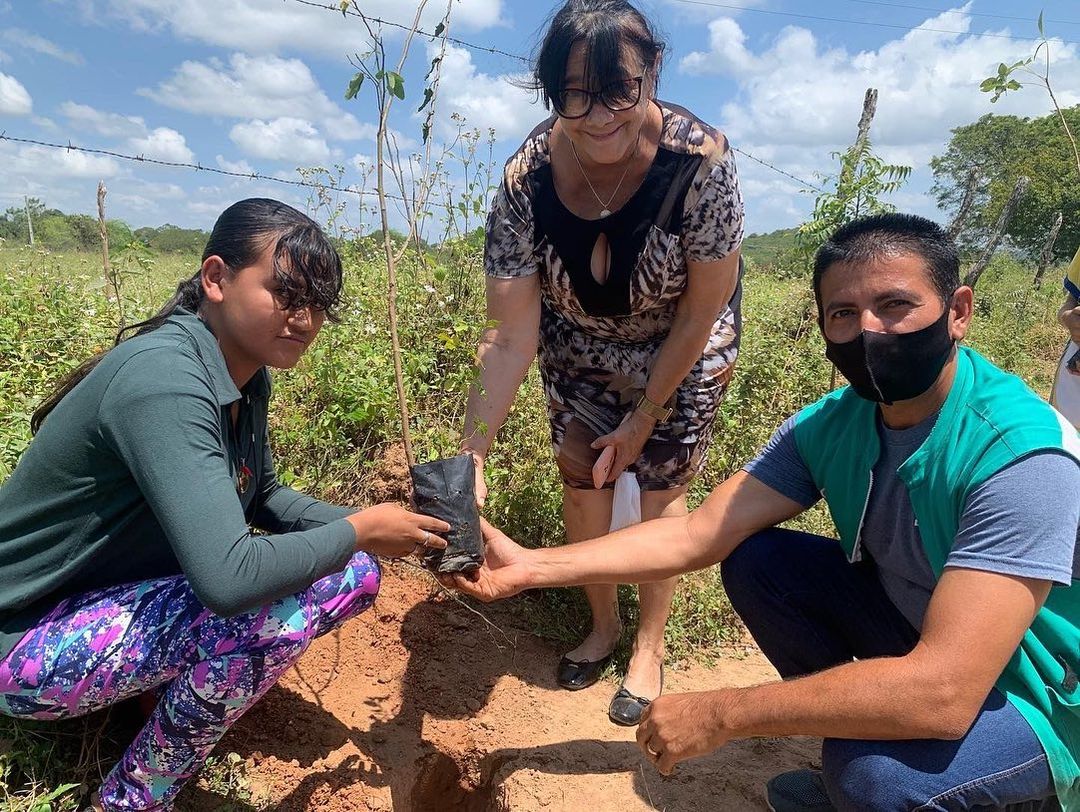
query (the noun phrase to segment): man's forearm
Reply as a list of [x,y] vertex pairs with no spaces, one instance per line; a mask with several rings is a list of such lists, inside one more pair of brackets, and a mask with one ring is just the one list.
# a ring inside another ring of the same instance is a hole
[[645,583],[664,580],[675,575],[711,566],[723,560],[752,533],[786,520],[801,512],[801,506],[743,472],[738,472],[723,483],[697,508],[687,516],[662,518],[635,525],[603,537],[558,548],[527,550],[527,577],[523,588],[583,585],[593,583]]
[[530,587],[575,586],[596,583],[644,583],[664,580],[676,575],[708,566],[719,560],[716,546],[692,532],[692,515],[662,518],[631,526],[604,537],[557,548],[530,550]]
[[806,677],[745,688],[714,692],[705,700],[709,715],[727,734],[726,739],[804,735],[837,738],[892,740],[925,738],[954,739],[965,734],[975,715],[960,699],[959,693],[951,688],[948,680],[930,672],[910,657],[892,657],[851,662]]

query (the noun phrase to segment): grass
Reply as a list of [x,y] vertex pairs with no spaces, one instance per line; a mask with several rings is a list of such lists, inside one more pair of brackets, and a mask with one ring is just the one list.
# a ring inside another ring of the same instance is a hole
[[[281,479],[294,486],[339,503],[365,505],[385,492],[385,458],[399,437],[387,327],[384,274],[374,245],[363,239],[344,247],[348,300],[343,323],[329,326],[295,370],[276,374],[270,426]],[[0,248],[0,463],[0,482],[10,473],[29,441],[28,415],[60,375],[111,342],[117,325],[118,305],[105,297],[98,256]],[[738,369],[720,412],[706,470],[690,490],[692,506],[753,456],[785,418],[827,391],[830,380],[807,278],[772,273],[767,262],[751,262],[745,282],[743,342]],[[478,253],[463,246],[453,254],[405,261],[400,284],[402,334],[417,456],[422,460],[453,453],[463,418],[465,395],[474,375],[473,353],[483,320],[483,282]],[[123,742],[115,724],[96,716],[55,725],[24,724],[0,717],[0,809],[21,812],[70,811],[118,756]],[[484,514],[529,546],[562,543],[561,490],[550,450],[543,398],[534,366],[493,449],[487,468],[491,493]],[[1030,270],[1009,257],[997,257],[980,282],[971,344],[1000,366],[1020,374],[1045,397],[1064,338],[1054,318],[1061,295],[1054,284],[1033,291]],[[706,655],[742,635],[714,569],[683,578],[666,634],[673,659]],[[177,281],[197,270],[197,257],[166,255],[131,262],[122,269],[124,308],[130,320],[150,315],[170,294]],[[587,612],[580,590],[546,590],[517,602],[523,618],[535,632],[568,645],[584,634]],[[218,754],[201,775],[203,810],[207,797],[219,799],[221,808],[256,809],[265,803],[247,781],[245,766],[233,753]],[[829,517],[820,506],[791,522],[793,527],[830,534]],[[624,616],[632,627],[635,611],[629,587],[621,589]]]

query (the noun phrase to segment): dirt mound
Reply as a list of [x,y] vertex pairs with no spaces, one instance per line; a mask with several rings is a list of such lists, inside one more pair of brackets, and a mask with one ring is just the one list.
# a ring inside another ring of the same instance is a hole
[[[763,782],[777,771],[810,765],[817,759],[817,742],[809,739],[741,742],[679,768],[674,776],[665,779],[639,754],[631,730],[612,725],[606,718],[607,703],[616,686],[607,682],[574,694],[556,688],[553,673],[558,651],[514,626],[510,615],[497,607],[484,610],[506,635],[455,601],[431,594],[429,583],[419,574],[387,567],[381,595],[371,611],[315,643],[302,659],[231,732],[218,752],[236,751],[246,760],[253,783],[282,812],[368,810],[485,812],[489,810],[704,810],[762,808]],[[776,675],[758,654],[724,660],[714,670],[696,666],[667,675],[670,691],[695,690],[758,682]]]

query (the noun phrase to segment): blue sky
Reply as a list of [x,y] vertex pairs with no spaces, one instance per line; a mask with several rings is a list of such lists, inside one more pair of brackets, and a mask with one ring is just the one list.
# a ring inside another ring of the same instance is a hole
[[[343,92],[353,72],[348,56],[366,50],[367,33],[358,19],[291,0],[0,0],[0,130],[13,137],[74,145],[297,180],[297,167],[342,165],[345,183],[360,185],[373,162],[376,115],[369,93],[347,103]],[[1050,109],[1045,93],[1032,86],[992,106],[977,84],[1003,61],[1014,61],[1031,53],[1040,8],[1054,42],[1052,76],[1062,104],[1080,104],[1080,8],[1074,0],[1050,0],[1042,4],[1001,0],[974,0],[963,5],[931,0],[643,0],[640,7],[658,24],[669,45],[660,96],[683,105],[726,131],[735,146],[812,184],[835,166],[830,153],[851,142],[866,87],[880,92],[872,140],[883,158],[915,167],[911,181],[893,200],[901,208],[940,217],[930,196],[929,158],[943,150],[951,129],[991,112],[1043,115]],[[304,206],[310,197],[305,189],[0,140],[0,209],[17,204],[28,194],[64,211],[93,213],[98,179],[108,184],[108,213],[137,226],[170,223],[208,228],[219,211],[240,197],[266,194]],[[493,163],[500,165],[545,112],[508,80],[526,68],[517,58],[453,44],[446,53],[435,134],[436,154],[453,139],[455,113],[483,133],[494,127]],[[529,54],[554,4],[532,0],[453,0],[451,34],[469,43],[515,54]],[[798,225],[814,199],[796,181],[740,155],[748,232]],[[415,113],[434,45],[417,40],[404,71],[407,97],[390,120],[404,156],[419,150],[421,120]],[[410,22],[416,6],[409,0],[361,0],[363,11],[389,21]],[[372,213],[346,194],[344,217],[355,226],[372,223]],[[423,24],[431,31],[447,3],[430,0]],[[385,27],[388,53],[396,60],[403,32]],[[460,166],[446,162],[452,188],[461,189]]]

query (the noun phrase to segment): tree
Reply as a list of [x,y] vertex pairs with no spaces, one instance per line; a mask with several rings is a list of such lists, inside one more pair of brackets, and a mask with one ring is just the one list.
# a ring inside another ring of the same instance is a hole
[[[988,114],[971,124],[954,129],[945,153],[930,160],[935,179],[932,191],[942,209],[954,213],[959,207],[972,170],[978,173],[972,209],[957,237],[962,245],[970,247],[987,240],[1019,177],[1028,176],[1030,183],[1023,201],[1006,229],[1006,235],[1014,246],[1033,256],[1039,254],[1058,211],[1062,213],[1064,222],[1053,253],[1059,259],[1070,257],[1080,243],[1080,184],[1073,181],[1076,173],[1072,148],[1057,112],[1035,119]],[[1060,111],[1073,130],[1080,128],[1080,105]]]

